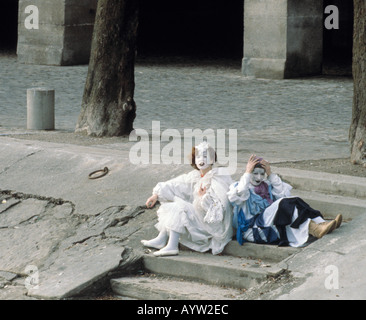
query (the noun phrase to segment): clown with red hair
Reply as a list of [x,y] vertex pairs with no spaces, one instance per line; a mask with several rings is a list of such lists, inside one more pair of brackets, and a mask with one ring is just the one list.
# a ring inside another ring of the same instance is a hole
[[179,254],[178,244],[180,243],[193,250],[203,252],[211,250],[212,254],[220,254],[228,242],[232,240],[233,235],[232,220],[232,209],[226,194],[232,181],[231,177],[225,168],[213,168],[216,158],[216,151],[206,142],[204,142],[193,148],[191,156],[191,164],[194,170],[165,182],[159,182],[153,190],[153,195],[147,199],[146,206],[151,209],[158,200],[162,203],[157,212],[158,222],[155,226],[160,233],[154,239],[141,241],[144,246],[157,249],[153,254],[157,256],[169,256]]

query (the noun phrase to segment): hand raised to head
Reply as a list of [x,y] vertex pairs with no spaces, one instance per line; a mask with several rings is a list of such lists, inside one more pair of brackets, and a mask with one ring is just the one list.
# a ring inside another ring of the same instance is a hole
[[266,173],[268,177],[271,173],[271,170],[270,163],[267,161],[263,159],[264,160],[260,161],[261,166],[262,165],[266,172]]
[[252,173],[254,169],[255,166],[259,163],[260,163],[260,159],[255,156],[257,155],[251,155],[247,163],[246,169],[246,173]]

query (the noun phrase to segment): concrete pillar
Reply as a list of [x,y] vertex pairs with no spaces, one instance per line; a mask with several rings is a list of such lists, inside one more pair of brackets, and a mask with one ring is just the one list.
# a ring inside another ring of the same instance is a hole
[[54,130],[55,126],[54,105],[55,107],[55,94],[54,90],[49,89],[45,88],[32,88],[27,90],[27,129],[32,130]]
[[322,70],[323,26],[323,0],[245,0],[244,5],[244,57],[242,63],[242,71],[245,76],[253,76],[257,78],[268,78],[279,79],[310,75],[320,74]]
[[91,43],[97,3],[97,0],[19,0],[18,36],[17,53],[19,62],[30,64],[53,65],[64,65],[87,64],[90,56]]

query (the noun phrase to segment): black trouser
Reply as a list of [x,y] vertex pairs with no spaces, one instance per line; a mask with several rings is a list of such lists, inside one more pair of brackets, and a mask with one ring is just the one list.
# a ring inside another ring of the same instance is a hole
[[[277,229],[280,235],[280,239],[279,246],[285,246],[289,245],[286,233],[285,227],[288,225],[293,228],[299,228],[299,226],[309,218],[313,219],[317,217],[323,217],[320,211],[316,210],[312,208],[305,202],[301,198],[295,197],[290,198],[283,198],[280,202],[276,215],[273,222]],[[292,222],[295,206],[298,211],[298,215],[297,219],[293,222]]]

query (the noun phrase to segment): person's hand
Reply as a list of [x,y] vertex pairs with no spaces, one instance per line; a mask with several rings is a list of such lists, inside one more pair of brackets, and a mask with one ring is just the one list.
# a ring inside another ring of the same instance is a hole
[[272,173],[271,170],[270,163],[267,161],[263,159],[260,163],[263,167],[264,168],[267,175],[268,176]]
[[202,188],[202,183],[198,191],[198,195],[201,197],[206,194],[207,189],[205,188],[207,187]]
[[147,199],[146,204],[147,208],[151,208],[154,207],[154,206],[156,203],[158,199],[158,195],[155,194],[153,195]]
[[246,173],[252,173],[256,164],[260,163],[260,159],[255,156],[257,155],[251,155],[248,161],[246,168]]

